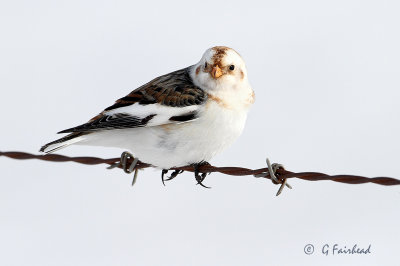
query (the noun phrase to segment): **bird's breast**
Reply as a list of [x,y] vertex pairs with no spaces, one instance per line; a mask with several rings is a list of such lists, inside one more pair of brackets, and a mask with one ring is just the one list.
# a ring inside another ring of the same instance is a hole
[[[141,143],[144,141],[138,141],[132,149],[137,151],[137,156],[147,162],[159,167],[167,169],[176,166],[181,166],[210,160],[229,146],[239,137],[243,130],[248,112],[244,110],[232,110],[225,108],[215,101],[208,101],[200,111],[197,118],[191,121],[175,124],[171,124],[142,130],[151,130],[151,135],[155,137],[152,138],[151,145],[145,145]],[[138,147],[143,150],[139,152]]]

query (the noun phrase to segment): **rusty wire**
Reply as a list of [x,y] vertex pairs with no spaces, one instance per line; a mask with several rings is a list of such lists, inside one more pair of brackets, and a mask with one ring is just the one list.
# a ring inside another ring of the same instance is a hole
[[[361,176],[351,175],[331,175],[315,172],[301,172],[297,173],[286,170],[282,168],[278,168],[275,173],[280,180],[285,180],[291,178],[297,178],[310,181],[330,180],[336,182],[351,184],[355,184],[372,183],[387,186],[400,185],[400,180],[389,177],[379,177],[369,178]],[[120,161],[120,158],[114,158],[106,159],[94,157],[69,157],[67,156],[54,154],[40,155],[31,154],[23,152],[0,152],[0,156],[3,156],[15,159],[23,160],[28,159],[36,159],[55,162],[70,162],[70,161],[82,164],[93,165],[102,164],[115,165],[115,163]],[[199,171],[205,173],[210,173],[217,172],[228,175],[237,176],[244,176],[249,175],[271,179],[268,168],[252,169],[237,167],[217,167],[209,165],[203,165],[199,167]],[[138,161],[134,170],[152,167],[151,165]],[[192,172],[194,171],[193,166],[187,166],[170,169],[173,170],[182,170]],[[122,168],[121,165],[116,167]],[[132,163],[133,159],[129,161]]]

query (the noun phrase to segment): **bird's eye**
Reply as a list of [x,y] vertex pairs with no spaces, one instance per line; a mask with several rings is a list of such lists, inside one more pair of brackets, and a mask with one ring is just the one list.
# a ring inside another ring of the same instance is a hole
[[208,65],[206,61],[204,67],[205,68],[207,68]]
[[234,65],[230,65],[229,68],[232,72],[235,68],[235,66]]

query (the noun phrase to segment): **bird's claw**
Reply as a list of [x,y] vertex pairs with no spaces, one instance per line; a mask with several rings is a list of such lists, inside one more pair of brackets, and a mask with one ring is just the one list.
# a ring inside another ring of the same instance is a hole
[[205,177],[210,173],[199,173],[199,166],[206,165],[211,165],[207,162],[201,162],[203,163],[195,164],[194,165],[194,170],[195,178],[197,182],[197,185],[200,185],[205,188],[212,188],[207,186],[206,186],[202,183],[205,179]]
[[[210,165],[210,164],[206,162],[204,162],[197,164],[193,164],[195,177],[196,180],[198,185],[202,185],[200,186],[207,188],[211,188],[209,187],[204,185],[203,182],[208,173],[200,173],[199,171],[199,167],[203,165]],[[183,170],[178,170],[180,169],[175,170],[172,173],[169,177],[165,178],[165,176],[168,172],[168,170],[167,169],[163,169],[161,173],[161,179],[164,186],[165,186],[165,181],[168,181],[173,179],[178,175],[184,172]]]
[[171,176],[166,179],[165,180],[165,181],[169,181],[173,179],[180,174],[184,172],[184,170],[175,170],[171,175]]
[[205,185],[202,183],[204,180],[207,174],[208,173],[203,173],[200,175],[195,176],[197,183],[196,185],[200,185],[205,188],[212,188]]
[[165,174],[169,173],[168,172],[168,170],[164,169],[162,171],[161,179],[164,186],[165,186],[165,181],[169,181],[173,179],[180,174],[184,172],[184,170],[174,170],[170,176],[166,178],[164,178]]

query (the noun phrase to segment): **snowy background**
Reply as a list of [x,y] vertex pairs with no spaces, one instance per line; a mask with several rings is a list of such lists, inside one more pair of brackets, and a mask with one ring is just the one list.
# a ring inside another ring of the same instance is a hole
[[[116,100],[154,77],[196,63],[207,48],[216,45],[227,45],[239,51],[247,63],[250,81],[256,93],[256,102],[251,110],[244,133],[231,148],[210,162],[216,166],[265,167],[265,157],[283,164],[291,171],[320,171],[326,173],[400,177],[399,161],[400,147],[400,94],[399,1],[236,1],[181,1],[2,1],[0,5],[0,89],[1,132],[0,151],[18,150],[36,153],[41,145],[57,138],[56,132],[85,122]],[[281,196],[274,197],[278,187],[265,180],[248,177],[235,177],[213,174],[204,182],[213,188],[209,190],[195,185],[193,175],[186,173],[163,186],[160,180],[160,171],[149,169],[141,171],[136,186],[130,187],[131,177],[118,170],[106,170],[104,166],[87,166],[71,163],[55,163],[36,161],[22,161],[0,158],[0,265],[399,265],[400,211],[400,187],[386,187],[372,184],[348,185],[326,181],[314,182],[290,180],[293,190],[285,190]],[[71,147],[58,153],[79,156],[118,157],[123,150],[86,147]],[[324,255],[321,251],[323,244],[346,246],[372,247],[370,255]],[[306,255],[303,249],[306,244],[314,244],[314,254]]]

